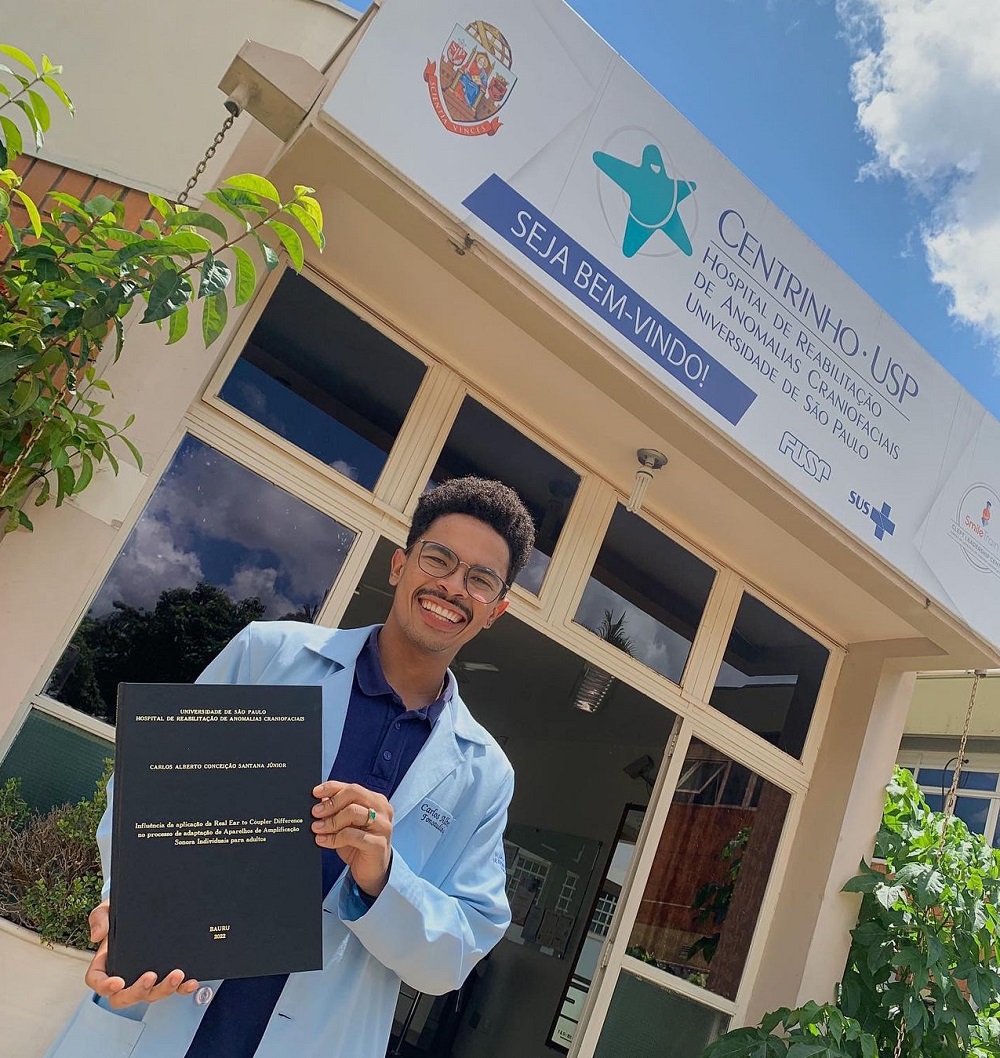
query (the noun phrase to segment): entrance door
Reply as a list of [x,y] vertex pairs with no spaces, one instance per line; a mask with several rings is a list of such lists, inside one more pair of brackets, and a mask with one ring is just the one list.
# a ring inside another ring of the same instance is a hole
[[[443,997],[421,996],[402,988],[389,1054],[443,1058],[547,1058],[569,1051],[576,1035],[580,1012],[617,913],[626,871],[676,717],[670,711],[627,685],[587,666],[584,659],[509,614],[467,646],[454,665],[464,699],[477,719],[497,737],[515,768],[516,784],[506,833],[507,889],[514,919],[505,937],[459,991]],[[380,542],[341,623],[346,627],[383,621],[392,596],[386,578],[394,545]],[[594,712],[593,685],[603,676],[610,683]]]

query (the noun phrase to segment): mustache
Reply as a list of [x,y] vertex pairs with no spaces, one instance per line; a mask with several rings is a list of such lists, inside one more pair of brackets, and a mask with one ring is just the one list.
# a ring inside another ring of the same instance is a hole
[[418,600],[425,597],[430,597],[438,599],[463,613],[467,620],[471,621],[473,616],[471,609],[461,601],[455,598],[449,597],[446,593],[429,589],[423,589],[415,595]]

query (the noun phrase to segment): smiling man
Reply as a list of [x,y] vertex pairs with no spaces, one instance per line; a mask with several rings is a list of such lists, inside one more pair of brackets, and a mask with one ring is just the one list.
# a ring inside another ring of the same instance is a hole
[[[440,994],[459,988],[471,969],[500,939],[509,924],[502,839],[513,786],[512,768],[493,738],[471,717],[448,666],[462,647],[505,612],[509,587],[531,554],[534,537],[532,518],[514,491],[497,482],[461,477],[425,493],[418,503],[405,549],[395,551],[388,576],[395,595],[384,627],[336,631],[292,622],[257,623],[243,630],[201,674],[202,683],[315,684],[323,686],[324,774],[329,777],[314,788],[314,840],[323,848],[324,906],[324,967],[321,971],[219,982],[190,981],[180,967],[158,982],[152,972],[131,983],[106,975],[108,904],[103,902],[91,915],[92,940],[102,942],[86,974],[90,994],[48,1054],[50,1058],[89,1058],[94,1055],[160,1058],[380,1058],[386,1051],[400,980],[423,993]],[[111,809],[110,804],[98,831],[108,894]],[[261,944],[268,943],[268,922],[260,922]]]

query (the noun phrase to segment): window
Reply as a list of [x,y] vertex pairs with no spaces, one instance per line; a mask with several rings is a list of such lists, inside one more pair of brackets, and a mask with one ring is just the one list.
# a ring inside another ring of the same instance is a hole
[[598,898],[588,932],[598,937],[607,937],[619,899],[619,895],[603,891]]
[[579,878],[577,874],[571,871],[567,871],[562,883],[559,895],[556,900],[555,909],[558,913],[565,914],[571,913],[572,907]]
[[113,723],[117,684],[121,681],[150,682],[191,682],[234,634],[252,620],[314,620],[354,540],[354,532],[191,436],[183,441],[107,575],[95,599],[50,677],[45,693],[88,714]]
[[[988,841],[996,848],[1000,848],[1000,792],[997,788],[1000,771],[996,766],[973,762],[970,766],[964,767],[959,778],[959,790],[954,813],[965,822],[971,832],[985,835]],[[953,780],[955,758],[946,761],[942,760],[939,765],[905,765],[915,774],[916,780],[930,808],[935,811],[943,811],[943,804]]]
[[219,393],[222,400],[369,491],[374,487],[426,370],[424,364],[305,278],[287,270]]
[[742,598],[710,700],[711,705],[788,753],[798,757],[802,751],[829,656],[828,649],[759,600],[745,593]]
[[695,634],[702,617],[715,576],[715,570],[637,515],[617,506],[574,620],[675,683],[680,683]]
[[579,484],[579,476],[551,454],[471,397],[467,397],[461,407],[432,474],[428,487],[454,477],[473,475],[502,481],[517,491],[532,515],[536,526],[535,547],[527,565],[517,578],[516,584],[537,595]]
[[709,745],[693,739],[658,844],[626,951],[628,955],[700,986],[728,1000],[735,1000],[790,800],[789,795]]

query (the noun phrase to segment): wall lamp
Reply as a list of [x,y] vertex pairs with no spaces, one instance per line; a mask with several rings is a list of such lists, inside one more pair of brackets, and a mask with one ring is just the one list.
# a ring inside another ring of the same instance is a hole
[[668,457],[658,450],[647,448],[640,448],[636,453],[639,467],[636,473],[631,493],[626,504],[627,511],[634,513],[641,509],[644,497],[654,473],[666,465],[668,461]]

